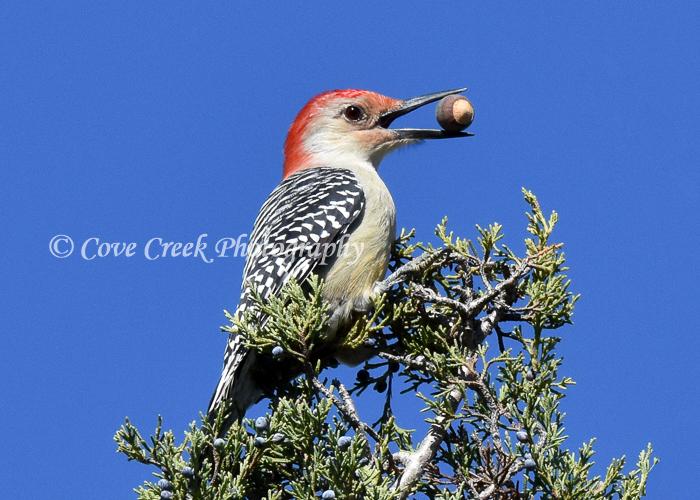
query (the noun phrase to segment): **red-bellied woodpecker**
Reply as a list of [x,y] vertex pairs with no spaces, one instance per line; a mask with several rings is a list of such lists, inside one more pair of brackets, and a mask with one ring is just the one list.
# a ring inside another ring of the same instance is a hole
[[[252,306],[251,289],[264,299],[276,295],[291,278],[301,283],[313,273],[324,279],[324,300],[329,303],[328,337],[333,337],[347,327],[353,311],[367,311],[375,284],[385,275],[395,234],[395,207],[391,194],[377,173],[378,164],[386,154],[399,147],[425,139],[464,137],[472,134],[428,129],[389,129],[395,119],[424,105],[466,89],[454,89],[402,101],[364,90],[339,90],[322,93],[306,103],[291,126],[284,147],[285,158],[282,181],[270,195],[258,214],[250,240],[244,272],[238,315]],[[241,418],[248,407],[264,394],[258,375],[266,370],[259,365],[259,356],[247,350],[238,336],[232,335],[226,348],[222,375],[208,407],[211,416],[225,399],[232,402],[232,419]],[[339,250],[329,259],[326,250],[331,245]]]

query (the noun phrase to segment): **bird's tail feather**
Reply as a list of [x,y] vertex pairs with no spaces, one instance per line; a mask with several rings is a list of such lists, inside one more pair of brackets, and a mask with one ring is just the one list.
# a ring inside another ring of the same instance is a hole
[[[245,347],[240,337],[236,336],[231,338],[227,346],[224,358],[224,364],[219,381],[210,401],[207,414],[211,422],[215,419],[220,408],[226,406],[225,424],[223,428],[223,432],[235,421],[240,421],[244,416],[247,409],[261,398],[262,393],[255,383],[252,377],[252,368],[255,363],[256,355]],[[225,401],[230,404],[222,405]]]

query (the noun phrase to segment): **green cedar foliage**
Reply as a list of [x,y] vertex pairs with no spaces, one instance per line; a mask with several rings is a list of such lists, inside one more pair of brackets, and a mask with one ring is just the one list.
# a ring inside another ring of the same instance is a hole
[[[231,321],[225,330],[242,335],[249,346],[270,362],[293,368],[294,379],[283,377],[269,401],[268,425],[256,430],[252,419],[234,424],[223,434],[223,420],[193,422],[179,442],[171,431],[163,431],[160,417],[156,431],[147,441],[128,419],[115,435],[119,451],[129,459],[156,467],[155,478],[135,488],[139,499],[331,498],[378,499],[417,497],[447,499],[477,498],[514,499],[635,499],[644,496],[648,475],[657,461],[648,445],[631,469],[624,473],[625,457],[613,460],[602,477],[593,473],[593,439],[574,451],[568,449],[560,404],[573,380],[558,373],[563,359],[555,351],[561,339],[551,333],[570,322],[578,295],[571,293],[562,245],[551,240],[558,214],[545,215],[533,193],[523,190],[528,207],[524,256],[505,246],[500,224],[478,227],[475,241],[454,236],[443,219],[436,229],[440,246],[415,243],[413,231],[402,233],[394,249],[389,276],[379,287],[373,310],[358,320],[346,337],[325,339],[326,306],[322,299],[323,283],[315,278],[304,284],[290,283],[278,298],[256,304],[270,317],[262,329],[251,314]],[[326,380],[322,371],[332,362],[327,353],[344,348],[369,350],[373,356],[357,373],[355,381]],[[423,430],[405,430],[393,412],[396,398],[417,398],[426,423]],[[383,393],[385,400],[380,420],[370,424],[359,415],[354,402],[369,390]],[[271,350],[279,346],[284,352],[272,357]]]

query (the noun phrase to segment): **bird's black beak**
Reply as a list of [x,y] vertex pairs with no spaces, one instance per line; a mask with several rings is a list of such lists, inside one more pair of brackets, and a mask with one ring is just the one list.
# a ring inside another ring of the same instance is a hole
[[[441,99],[446,96],[461,93],[467,90],[466,88],[461,88],[429,94],[405,100],[399,107],[390,110],[379,116],[378,125],[384,128],[388,128],[395,119],[423,106]],[[399,139],[412,139],[416,140],[429,139],[437,139],[474,136],[475,135],[467,132],[453,132],[435,129],[391,129],[397,134]]]

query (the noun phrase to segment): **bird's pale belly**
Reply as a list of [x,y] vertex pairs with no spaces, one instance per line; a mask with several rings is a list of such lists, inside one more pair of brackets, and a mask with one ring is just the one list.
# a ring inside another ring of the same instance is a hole
[[359,308],[366,307],[368,301],[375,283],[383,277],[386,271],[394,235],[394,224],[383,228],[365,228],[361,226],[346,241],[342,251],[326,276],[325,275],[324,297],[329,303],[336,304],[350,302]]
[[[347,241],[344,255],[339,258],[325,277],[324,298],[330,305],[331,315],[328,320],[326,332],[326,340],[331,341],[349,328],[354,317],[369,309],[371,305],[371,296],[376,282],[382,279],[385,275],[394,237],[394,226],[393,222],[381,228],[362,228],[360,233],[355,232]],[[338,347],[333,354],[336,359],[343,364],[354,366],[373,356],[371,350],[362,347],[357,349]]]
[[334,335],[337,330],[350,319],[353,311],[367,310],[371,304],[371,296],[375,283],[384,277],[395,237],[395,206],[387,188],[375,172],[362,179],[364,172],[357,176],[361,178],[366,198],[365,210],[357,226],[348,233],[342,251],[324,277],[324,298],[330,305],[334,313],[329,322],[329,334]]

